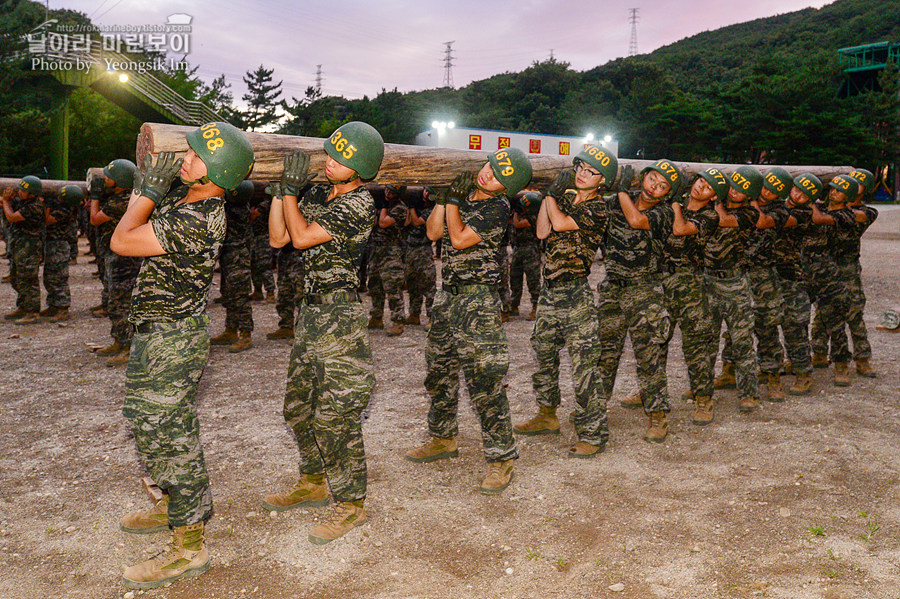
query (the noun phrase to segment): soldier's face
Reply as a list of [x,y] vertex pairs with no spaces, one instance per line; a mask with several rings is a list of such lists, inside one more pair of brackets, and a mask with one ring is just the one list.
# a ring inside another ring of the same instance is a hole
[[769,203],[777,200],[778,196],[767,188],[763,187],[760,193],[760,199],[765,203]]
[[384,190],[385,195],[386,199],[390,201],[395,199],[399,196],[398,195],[395,191],[391,189],[386,187]]
[[584,190],[596,189],[603,183],[604,179],[603,175],[595,170],[591,167],[583,162],[579,162],[575,169],[575,185],[577,189]]
[[193,149],[189,149],[183,160],[180,176],[183,181],[198,181],[209,174],[207,167]]
[[809,202],[810,199],[799,187],[795,186],[791,188],[790,196],[791,202],[795,205],[803,205]]
[[338,162],[329,156],[328,155],[325,165],[325,170],[326,178],[332,183],[337,183],[342,181],[346,181],[353,178],[356,173],[354,170]]
[[709,183],[704,178],[700,177],[694,183],[691,189],[691,198],[700,201],[708,201],[714,198],[716,195],[715,191]]
[[832,187],[829,192],[828,200],[833,204],[843,204],[847,202],[848,197],[845,193],[838,190]]
[[662,174],[654,170],[650,170],[644,177],[642,184],[642,188],[645,194],[651,198],[656,199],[664,197],[671,189],[671,184]]
[[734,187],[730,187],[728,193],[728,198],[730,202],[735,203],[741,203],[745,202],[748,198],[747,194],[737,191]]
[[476,180],[478,187],[487,192],[500,192],[505,190],[505,188],[495,176],[490,163],[488,161],[478,173],[476,177]]
[[16,193],[19,199],[22,200],[28,199],[29,195],[29,193],[21,189],[16,189]]

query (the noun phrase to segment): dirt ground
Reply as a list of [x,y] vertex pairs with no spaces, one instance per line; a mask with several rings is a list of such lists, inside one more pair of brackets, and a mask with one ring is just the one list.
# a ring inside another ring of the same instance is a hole
[[[878,379],[854,378],[851,388],[835,389],[826,370],[814,371],[814,394],[779,404],[765,402],[753,415],[738,414],[734,391],[722,392],[715,423],[703,428],[690,424],[691,405],[679,399],[687,381],[677,333],[670,348],[671,435],[663,445],[643,443],[644,415],[610,404],[611,443],[597,460],[566,459],[574,434],[567,419],[573,404],[567,357],[564,361],[562,436],[520,439],[516,480],[502,496],[484,497],[475,488],[485,471],[477,419],[466,398],[460,402],[460,458],[428,465],[405,462],[401,453],[425,439],[424,330],[412,326],[398,339],[372,333],[378,381],[364,429],[369,468],[368,523],[323,548],[307,543],[307,530],[325,510],[266,513],[258,501],[268,492],[289,487],[296,477],[295,447],[280,414],[290,343],[264,339],[276,322],[273,304],[254,303],[256,347],[236,356],[214,347],[202,384],[200,412],[202,434],[216,502],[207,537],[214,565],[204,576],[133,596],[161,598],[585,598],[900,598],[900,445],[897,441],[900,335],[874,330],[883,310],[900,305],[900,207],[887,207],[863,242],[864,281],[869,299],[866,316]],[[0,556],[0,597],[11,599],[62,597],[101,599],[126,596],[119,582],[122,568],[164,545],[166,535],[129,536],[116,528],[120,514],[149,505],[138,484],[142,473],[132,438],[121,415],[124,370],[107,368],[84,344],[108,342],[109,321],[92,318],[86,308],[99,300],[99,283],[83,254],[72,271],[73,319],[67,323],[22,327],[0,322]],[[507,325],[511,357],[508,392],[515,422],[532,415],[530,322],[518,318]],[[636,387],[633,355],[627,346],[617,385],[618,396]],[[210,303],[213,335],[223,330],[224,309]],[[9,285],[1,285],[0,308],[10,311],[14,295]]]

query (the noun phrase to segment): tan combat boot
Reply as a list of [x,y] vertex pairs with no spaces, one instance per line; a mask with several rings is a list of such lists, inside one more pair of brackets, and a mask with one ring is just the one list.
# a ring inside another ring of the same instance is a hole
[[404,325],[402,321],[400,322],[391,321],[389,325],[386,328],[386,335],[391,337],[403,335],[402,334],[404,330]]
[[643,404],[641,399],[641,395],[640,391],[639,391],[623,399],[618,403],[624,408],[631,409],[635,409],[642,408]]
[[48,307],[38,313],[43,318],[47,318],[54,315],[58,309],[52,306],[48,306]]
[[869,378],[876,378],[877,376],[868,359],[862,358],[856,360],[856,370],[858,375]]
[[265,299],[266,303],[272,304],[276,303],[276,296],[275,292],[269,290],[266,294]]
[[36,324],[42,322],[38,312],[33,312],[31,313],[27,313],[22,317],[14,321],[14,324],[19,325],[27,325]]
[[712,398],[707,396],[697,396],[695,399],[695,407],[692,419],[693,424],[701,426],[707,425],[713,422],[714,418],[714,403]]
[[371,316],[367,324],[367,328],[372,329],[383,329],[384,327],[383,321],[381,317]]
[[58,308],[52,316],[47,319],[51,322],[57,322],[64,321],[68,320],[70,316],[68,308]]
[[228,353],[239,353],[252,348],[253,344],[251,337],[251,331],[240,331],[238,340],[228,347]]
[[419,314],[410,314],[405,320],[405,325],[421,325],[421,320]]
[[556,414],[556,408],[552,408],[540,405],[537,415],[522,424],[514,426],[514,432],[528,436],[548,434],[559,434],[560,430],[560,426],[558,418]]
[[735,367],[733,363],[724,362],[722,368],[720,375],[715,379],[713,384],[715,389],[732,389],[736,387]]
[[284,493],[267,495],[261,503],[267,510],[279,512],[302,507],[322,507],[329,503],[329,496],[325,481],[324,474],[304,474],[290,491]]
[[767,389],[768,401],[776,403],[784,402],[785,397],[780,380],[780,374],[767,374]]
[[501,311],[501,322],[504,323],[508,322],[510,320],[510,316],[509,312]]
[[121,518],[119,525],[120,530],[133,534],[148,534],[168,530],[168,495],[166,494],[149,509],[135,512],[128,514]]
[[812,358],[812,366],[815,368],[827,368],[829,364],[829,360],[827,354],[818,352],[814,352]]
[[423,445],[408,451],[405,455],[405,458],[410,461],[418,463],[430,462],[442,459],[454,458],[458,456],[458,449],[456,437],[452,437],[444,439],[433,437]]
[[596,457],[605,450],[605,445],[593,445],[583,441],[578,441],[572,446],[567,454],[569,458],[576,458],[587,459]]
[[848,366],[847,362],[834,362],[834,373],[833,377],[834,385],[840,387],[847,387],[851,385]]
[[349,502],[341,502],[335,505],[331,512],[324,521],[311,529],[308,535],[309,542],[318,545],[323,545],[343,536],[354,528],[366,522],[367,516],[364,506],[364,500]]
[[223,345],[230,345],[236,343],[238,340],[238,332],[234,329],[226,328],[221,334],[210,339],[210,345],[220,346]]
[[271,340],[280,339],[290,339],[294,337],[294,332],[292,328],[280,327],[274,331],[266,334],[266,338]]
[[518,307],[512,308],[511,306],[509,313],[510,316],[513,317],[519,316],[520,313]]
[[781,369],[782,374],[790,375],[794,374],[792,362],[789,360],[785,360],[782,366],[782,371]]
[[508,460],[493,462],[489,463],[489,469],[488,473],[480,485],[479,489],[482,494],[498,494],[507,488],[514,478],[514,460]]
[[655,443],[660,443],[664,441],[667,436],[668,427],[667,414],[665,411],[658,411],[648,414],[648,428],[643,438],[644,441]]
[[789,393],[792,395],[808,395],[811,391],[811,386],[812,382],[810,373],[801,373],[796,376],[794,384],[789,389]]
[[148,589],[160,587],[182,578],[196,577],[208,570],[210,566],[210,556],[204,544],[204,522],[200,522],[193,524],[174,528],[172,539],[165,550],[148,560],[126,569],[121,580],[126,588],[137,589]]
[[106,360],[106,365],[109,367],[114,367],[123,365],[127,365],[130,357],[130,346],[123,346],[120,352]]
[[688,389],[682,393],[681,398],[684,401],[694,401],[695,399],[693,390],[689,389]]
[[532,309],[525,317],[525,319],[529,321],[533,321],[536,320],[536,310],[537,309],[533,308]]
[[113,343],[96,351],[96,355],[103,356],[113,356],[119,353],[123,349],[116,340]]
[[18,308],[12,312],[8,313],[3,316],[4,320],[16,320],[26,315],[28,313],[21,309],[22,308]]
[[758,400],[753,397],[740,397],[739,400],[739,412],[752,412],[758,408]]

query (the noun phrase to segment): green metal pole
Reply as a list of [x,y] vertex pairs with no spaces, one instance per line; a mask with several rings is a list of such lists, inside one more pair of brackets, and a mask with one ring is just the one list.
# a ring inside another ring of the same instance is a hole
[[64,89],[62,102],[58,109],[52,113],[50,121],[51,135],[50,164],[50,177],[59,180],[68,180],[69,132],[69,112],[68,107],[71,88],[67,86]]

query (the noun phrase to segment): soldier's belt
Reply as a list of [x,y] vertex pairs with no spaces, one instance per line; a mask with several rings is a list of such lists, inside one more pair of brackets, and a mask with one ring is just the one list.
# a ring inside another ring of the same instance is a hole
[[583,281],[587,279],[587,275],[565,275],[567,276],[562,276],[552,279],[544,279],[543,284],[550,288],[555,288],[566,283],[579,282]]
[[207,328],[209,321],[208,316],[204,315],[192,316],[176,320],[168,321],[154,321],[141,323],[134,326],[134,332],[140,334],[147,334],[155,332],[161,332],[184,328]]
[[489,290],[493,289],[493,287],[487,284],[475,284],[455,285],[443,284],[442,282],[441,289],[453,295],[457,295],[465,293],[473,293],[478,291]]
[[615,278],[607,276],[603,281],[614,287],[622,288],[631,286],[639,284],[648,280],[639,278],[631,279],[619,278]]
[[743,270],[739,269],[712,269],[706,268],[703,273],[713,278],[725,279],[728,278],[740,278],[743,274]]
[[331,292],[319,294],[307,294],[302,297],[300,302],[306,304],[336,304],[343,303],[362,302],[359,293],[355,290],[337,290]]

